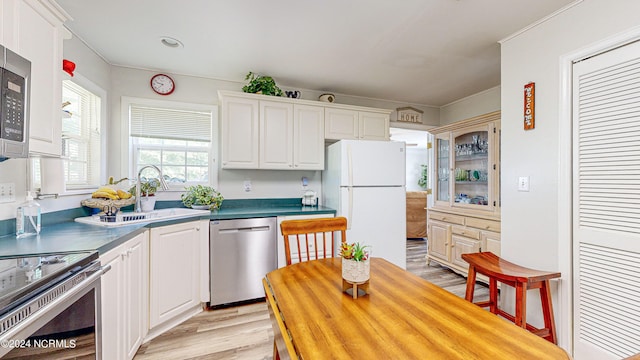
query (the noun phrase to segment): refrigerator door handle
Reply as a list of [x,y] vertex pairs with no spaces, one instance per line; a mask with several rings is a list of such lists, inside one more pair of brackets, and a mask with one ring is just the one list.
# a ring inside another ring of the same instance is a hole
[[352,155],[352,149],[350,143],[347,146],[347,162],[348,170],[347,168],[348,176],[348,188],[347,186],[349,200],[348,200],[347,223],[347,229],[350,230],[352,225],[353,211],[353,178]]
[[350,230],[352,225],[353,213],[353,188],[354,187],[350,186],[346,189],[348,190],[348,195],[349,199],[348,201],[347,222],[347,230]]

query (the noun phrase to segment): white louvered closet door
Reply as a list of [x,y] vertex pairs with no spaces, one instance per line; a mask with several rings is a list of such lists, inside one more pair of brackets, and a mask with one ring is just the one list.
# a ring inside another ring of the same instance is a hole
[[640,352],[640,54],[640,43],[634,43],[599,55],[574,64],[573,95],[573,193],[574,305],[574,356],[576,360],[593,359],[620,359]]

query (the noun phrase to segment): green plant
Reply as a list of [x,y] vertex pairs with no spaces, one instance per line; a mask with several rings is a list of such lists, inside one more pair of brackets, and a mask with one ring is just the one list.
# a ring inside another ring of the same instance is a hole
[[275,81],[272,77],[268,76],[261,76],[257,75],[252,72],[249,72],[244,79],[250,82],[242,88],[243,92],[250,93],[257,93],[259,92],[264,95],[283,96],[282,90],[276,85]]
[[185,188],[186,192],[181,195],[182,203],[187,207],[191,207],[195,205],[209,205],[211,209],[219,209],[224,198],[220,193],[210,186],[198,185],[188,186]]
[[361,245],[360,243],[351,243],[353,244],[342,243],[340,251],[340,256],[344,258],[344,259],[348,259],[356,261],[366,261],[369,257],[369,251],[367,251],[368,246]]
[[418,180],[418,185],[423,188],[426,188],[428,185],[428,165],[424,164],[422,164],[421,167],[421,175],[419,179]]
[[[153,196],[156,192],[160,184],[159,179],[155,178],[145,179],[147,178],[141,178],[140,187],[140,196]],[[135,196],[136,192],[136,185],[133,185],[128,192]]]

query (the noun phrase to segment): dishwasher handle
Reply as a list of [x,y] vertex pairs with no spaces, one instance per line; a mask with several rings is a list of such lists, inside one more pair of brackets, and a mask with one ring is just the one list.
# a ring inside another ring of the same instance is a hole
[[247,227],[237,228],[223,229],[219,229],[218,232],[220,234],[236,233],[243,232],[253,232],[270,231],[271,227],[269,226],[259,226],[257,227]]

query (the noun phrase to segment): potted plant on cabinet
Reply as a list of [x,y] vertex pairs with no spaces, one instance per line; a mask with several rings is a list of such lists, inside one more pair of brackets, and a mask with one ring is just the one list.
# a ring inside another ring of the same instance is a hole
[[195,209],[207,209],[212,210],[219,209],[224,198],[220,193],[210,186],[198,185],[190,186],[185,188],[186,192],[181,195],[182,203],[187,207]]
[[249,72],[244,79],[250,82],[242,88],[243,92],[250,93],[257,93],[265,95],[279,96],[283,96],[282,90],[276,85],[275,81],[272,77],[268,76],[263,76],[257,75],[252,72]]

